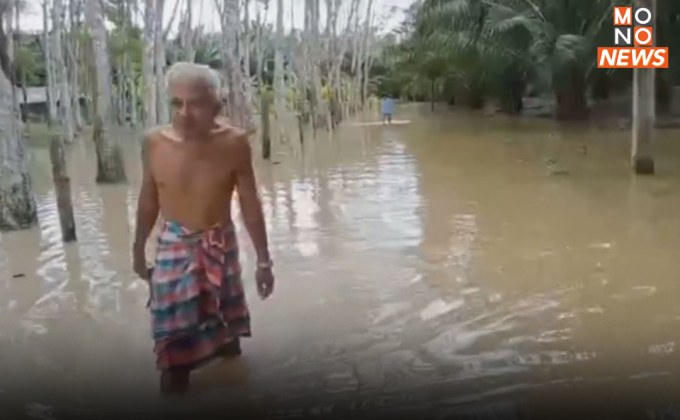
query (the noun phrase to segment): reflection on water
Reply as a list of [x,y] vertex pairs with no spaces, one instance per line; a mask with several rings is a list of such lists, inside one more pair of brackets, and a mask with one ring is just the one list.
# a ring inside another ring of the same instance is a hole
[[[545,121],[489,119],[468,115],[430,116],[412,107],[409,126],[343,127],[331,138],[312,142],[302,159],[284,159],[279,166],[257,165],[279,283],[271,301],[259,302],[249,271],[245,278],[254,318],[254,337],[245,342],[241,361],[225,361],[199,372],[195,377],[196,402],[238,400],[244,393],[254,399],[294,403],[298,397],[326,394],[330,401],[312,409],[324,414],[341,410],[333,397],[396,393],[403,407],[421,407],[434,401],[460,415],[460,403],[493,398],[507,415],[513,394],[525,397],[524,415],[539,418],[547,398],[580,401],[608,392],[623,398],[650,398],[651,408],[668,403],[662,397],[677,388],[677,343],[680,321],[677,250],[680,245],[680,176],[678,132],[658,132],[659,174],[652,178],[633,178],[627,164],[628,133],[557,127]],[[130,183],[122,186],[96,186],[92,145],[86,142],[73,146],[69,156],[78,243],[62,245],[49,168],[48,149],[32,148],[31,161],[39,207],[40,229],[0,235],[0,402],[10,412],[44,419],[51,407],[87,417],[116,392],[149,401],[157,392],[146,308],[147,287],[133,276],[129,258],[139,173],[137,136],[127,136],[124,148]],[[395,401],[375,399],[343,406],[347,413],[389,407]],[[244,229],[240,230],[246,268],[252,261],[251,246]],[[427,400],[402,391],[427,388]]]

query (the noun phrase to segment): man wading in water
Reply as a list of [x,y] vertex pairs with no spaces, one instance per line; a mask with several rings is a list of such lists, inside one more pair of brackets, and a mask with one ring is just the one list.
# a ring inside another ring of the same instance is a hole
[[[161,371],[161,389],[163,393],[184,391],[188,388],[190,371],[219,356],[240,355],[239,336],[250,337],[250,316],[240,276],[241,271],[237,240],[231,216],[231,197],[237,189],[245,225],[256,250],[257,262],[255,276],[260,297],[265,299],[272,293],[274,281],[263,214],[258,196],[247,135],[245,131],[218,120],[221,104],[218,93],[219,79],[214,71],[206,66],[190,63],[177,63],[168,71],[167,82],[171,97],[172,125],[150,131],[144,139],[143,178],[138,204],[136,234],[133,250],[133,266],[137,275],[149,282],[151,319],[157,368]],[[154,268],[150,270],[146,265],[145,244],[159,215],[163,221],[159,234]]]

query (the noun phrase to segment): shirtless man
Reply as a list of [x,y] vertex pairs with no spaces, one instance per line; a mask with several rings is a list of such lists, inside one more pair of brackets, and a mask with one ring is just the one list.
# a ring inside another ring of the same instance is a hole
[[[241,281],[238,246],[231,216],[231,198],[237,189],[244,222],[257,254],[255,277],[260,298],[266,299],[272,292],[274,281],[263,214],[257,191],[247,133],[219,119],[221,105],[218,94],[219,80],[216,74],[206,66],[190,63],[177,63],[168,71],[167,82],[171,99],[172,125],[150,131],[145,137],[143,159],[143,177],[138,204],[135,242],[133,246],[133,266],[137,275],[149,282],[151,319],[157,368],[161,371],[161,392],[185,391],[189,385],[189,372],[220,355],[240,354],[239,337],[250,337],[250,316]],[[145,244],[159,216],[163,222],[158,238],[155,265],[151,270],[146,265]]]

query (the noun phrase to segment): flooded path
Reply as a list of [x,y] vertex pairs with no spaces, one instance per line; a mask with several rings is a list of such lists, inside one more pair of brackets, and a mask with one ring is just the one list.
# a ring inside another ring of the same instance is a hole
[[[490,119],[466,114],[432,115],[415,106],[402,108],[411,124],[389,127],[342,127],[333,137],[310,144],[304,159],[281,158],[281,165],[257,165],[278,283],[271,299],[261,303],[253,286],[251,245],[244,229],[240,230],[245,282],[253,314],[253,338],[245,340],[242,360],[221,362],[196,374],[193,400],[207,408],[244,398],[265,403],[269,418],[300,418],[315,415],[369,415],[398,408],[401,413],[439,410],[450,418],[489,411],[502,413],[508,418],[538,418],[559,406],[566,417],[594,414],[603,418],[659,418],[679,404],[680,266],[680,131],[658,131],[657,151],[659,174],[652,178],[635,178],[627,166],[629,132],[559,127],[548,121]],[[31,165],[39,204],[40,230],[0,235],[0,411],[16,418],[58,419],[103,417],[103,403],[141,416],[158,391],[146,309],[147,287],[133,275],[129,258],[139,173],[139,140],[125,138],[125,155],[130,183],[124,186],[95,186],[93,146],[75,144],[69,157],[79,242],[64,246],[61,241],[47,147],[31,148]]]

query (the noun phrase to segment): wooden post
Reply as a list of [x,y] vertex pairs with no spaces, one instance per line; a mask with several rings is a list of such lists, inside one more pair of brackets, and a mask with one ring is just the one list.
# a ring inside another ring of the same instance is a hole
[[[636,174],[654,174],[655,168],[652,152],[652,142],[654,134],[655,118],[655,69],[634,69],[633,85],[632,136],[631,163]],[[635,0],[637,6],[650,8],[652,15],[652,26],[656,25],[656,0]],[[653,36],[656,37],[656,29]]]
[[265,87],[261,93],[261,107],[260,111],[261,115],[261,126],[262,156],[264,160],[269,160],[271,155],[270,119],[270,91]]
[[68,176],[64,151],[64,142],[61,135],[55,135],[51,137],[50,148],[50,154],[53,178],[55,185],[57,200],[57,205],[62,233],[62,237],[64,242],[76,241],[76,231],[71,197],[70,180]]

